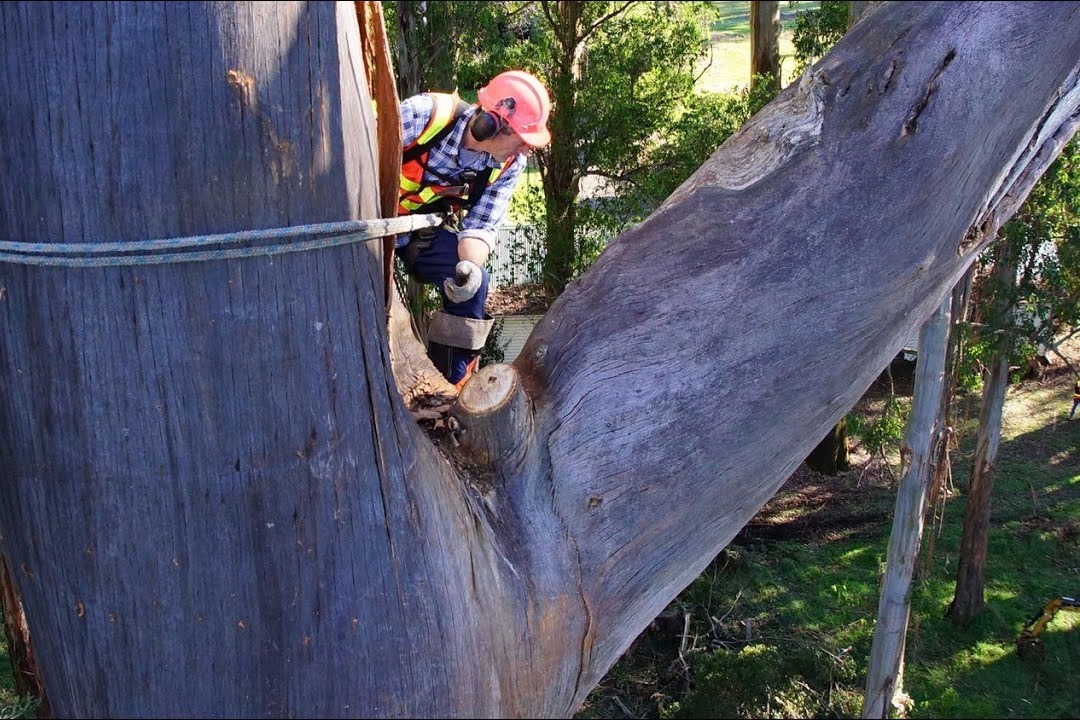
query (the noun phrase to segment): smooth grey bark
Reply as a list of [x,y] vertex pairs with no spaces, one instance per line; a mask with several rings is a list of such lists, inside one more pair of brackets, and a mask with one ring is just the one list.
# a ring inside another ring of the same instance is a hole
[[848,29],[861,19],[863,15],[869,11],[875,3],[865,0],[849,0],[848,5]]
[[914,392],[902,447],[906,467],[899,481],[874,632],[861,718],[888,718],[896,700],[903,700],[903,670],[907,628],[910,615],[910,590],[918,559],[930,486],[935,477],[939,460],[936,454],[946,433],[944,419],[940,414],[945,383],[945,363],[950,334],[952,293],[947,293],[940,306],[923,326],[920,332]]
[[[1080,8],[1077,3],[944,3],[890,4],[859,23],[829,54],[721,147],[652,217],[618,238],[548,311],[515,364],[487,367],[464,387],[456,411],[462,428],[436,444],[416,426],[395,383],[388,346],[381,241],[270,257],[133,268],[45,268],[0,262],[0,534],[17,582],[53,711],[59,716],[568,717],[635,638],[770,498],[823,434],[846,413],[1027,193],[1077,127]],[[377,216],[375,129],[351,4],[7,3],[0,7],[1,237],[40,242],[126,241]]]

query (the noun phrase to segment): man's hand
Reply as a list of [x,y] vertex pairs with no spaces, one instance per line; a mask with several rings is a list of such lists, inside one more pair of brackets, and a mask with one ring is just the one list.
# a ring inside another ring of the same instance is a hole
[[479,266],[468,260],[461,260],[455,267],[456,277],[444,279],[443,288],[449,300],[455,303],[465,302],[474,297],[482,282],[482,272]]

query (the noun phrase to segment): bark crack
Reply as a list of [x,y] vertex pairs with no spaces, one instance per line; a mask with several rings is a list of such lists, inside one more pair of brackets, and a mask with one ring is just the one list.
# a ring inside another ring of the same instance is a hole
[[926,91],[921,99],[909,114],[903,125],[901,136],[914,135],[918,130],[919,118],[928,106],[931,98],[938,91],[940,77],[956,56],[956,50],[954,48],[949,50],[928,83]]
[[[587,693],[592,687],[582,688],[592,647],[595,640],[596,632],[594,614],[584,586],[581,556],[578,544],[570,531],[567,523],[558,510],[554,477],[549,469],[548,476],[552,514],[562,528],[577,568],[577,593],[580,598],[585,615],[585,628],[581,640],[577,672],[574,679],[574,691],[572,698],[581,698],[583,691]],[[551,438],[556,435],[556,430],[546,434],[548,441],[544,450],[549,468],[552,455]],[[567,711],[572,713],[575,708],[571,707]]]

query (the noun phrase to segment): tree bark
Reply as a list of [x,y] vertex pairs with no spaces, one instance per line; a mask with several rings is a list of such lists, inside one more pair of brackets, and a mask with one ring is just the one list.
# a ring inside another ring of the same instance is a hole
[[[272,256],[141,266],[68,268],[0,262],[0,537],[13,567],[52,708],[62,716],[569,717],[631,642],[770,498],[823,434],[847,412],[959,277],[1077,129],[1080,7],[1075,3],[944,3],[891,3],[857,25],[801,81],[782,91],[648,219],[620,237],[557,299],[512,366],[496,366],[464,386],[453,433],[431,438],[414,423],[391,373],[381,240]],[[352,8],[333,4],[7,3],[0,5],[0,132],[9,142],[0,179],[0,236],[26,242],[111,243],[379,216],[375,127]],[[474,398],[470,384],[493,384]],[[399,121],[380,106],[379,121]]]
[[779,91],[781,84],[781,68],[779,44],[781,26],[779,0],[757,0],[750,3],[751,49],[751,87],[755,85],[759,78],[767,77],[769,86],[775,91]]
[[902,453],[908,464],[898,484],[897,498],[887,552],[885,575],[882,584],[868,669],[862,718],[888,718],[892,707],[902,698],[904,656],[910,608],[910,592],[922,538],[927,500],[939,459],[934,453],[941,448],[940,439],[945,435],[944,418],[940,414],[945,383],[945,362],[949,336],[952,293],[947,293],[941,304],[920,331],[916,377],[912,406],[908,419]]
[[[985,569],[989,539],[991,504],[997,455],[1000,444],[1003,407],[1008,384],[1011,333],[1001,329],[996,354],[988,364],[982,396],[974,459],[966,495],[961,542],[958,558],[956,587],[947,614],[957,625],[967,626],[982,609],[984,602]],[[1019,259],[1004,240],[997,245],[994,272],[997,282],[1003,286],[1015,286]],[[1000,301],[996,316],[1004,319],[1010,313],[1005,301]]]
[[938,414],[942,421],[942,432],[937,435],[934,451],[935,465],[929,487],[927,503],[929,507],[929,529],[926,534],[927,542],[925,550],[920,557],[916,575],[926,575],[931,567],[936,538],[943,522],[945,500],[951,485],[952,472],[950,451],[956,441],[955,428],[957,424],[955,417],[956,408],[955,397],[960,366],[965,350],[962,339],[956,328],[968,319],[971,284],[976,266],[972,265],[951,292],[949,340],[946,347],[945,370],[945,385]]
[[880,2],[876,3],[868,0],[849,0],[848,5],[848,30],[865,15],[875,4],[880,5]]
[[40,671],[35,657],[25,614],[12,577],[11,569],[4,554],[0,554],[0,613],[3,617],[3,628],[6,652],[10,660],[15,692],[21,697],[30,697],[39,699],[43,704],[39,708],[45,711],[44,715],[39,712],[38,717],[48,717],[48,702],[44,687],[40,679]]
[[[577,254],[575,233],[576,221],[576,201],[579,193],[581,177],[577,160],[578,148],[568,143],[554,142],[543,151],[539,165],[547,202],[545,220],[545,251],[542,270],[544,286],[550,296],[558,295],[573,278]],[[579,121],[576,88],[580,79],[585,33],[585,3],[577,0],[552,3],[554,10],[549,17],[557,41],[553,75],[550,90],[553,107],[549,123],[553,138],[571,138],[576,136],[576,127]]]
[[808,467],[820,473],[831,475],[850,469],[850,454],[848,446],[848,438],[846,418],[842,418],[826,435],[811,452],[807,457],[805,461]]

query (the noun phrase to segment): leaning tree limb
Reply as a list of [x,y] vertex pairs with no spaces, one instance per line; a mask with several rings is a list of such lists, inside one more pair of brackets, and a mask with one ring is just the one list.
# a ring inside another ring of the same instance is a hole
[[[652,217],[618,238],[549,310],[512,366],[493,366],[463,387],[455,412],[461,427],[440,444],[418,429],[394,380],[387,328],[383,242],[276,256],[135,268],[62,269],[0,262],[0,527],[54,712],[79,716],[570,716],[634,638],[768,500],[827,429],[850,408],[1015,209],[1076,127],[1080,15],[1078,3],[942,3],[889,3],[859,23],[825,57],[716,152]],[[0,236],[26,242],[124,241],[379,216],[377,128],[352,4],[6,3],[0,6],[0,128],[5,139]]]

